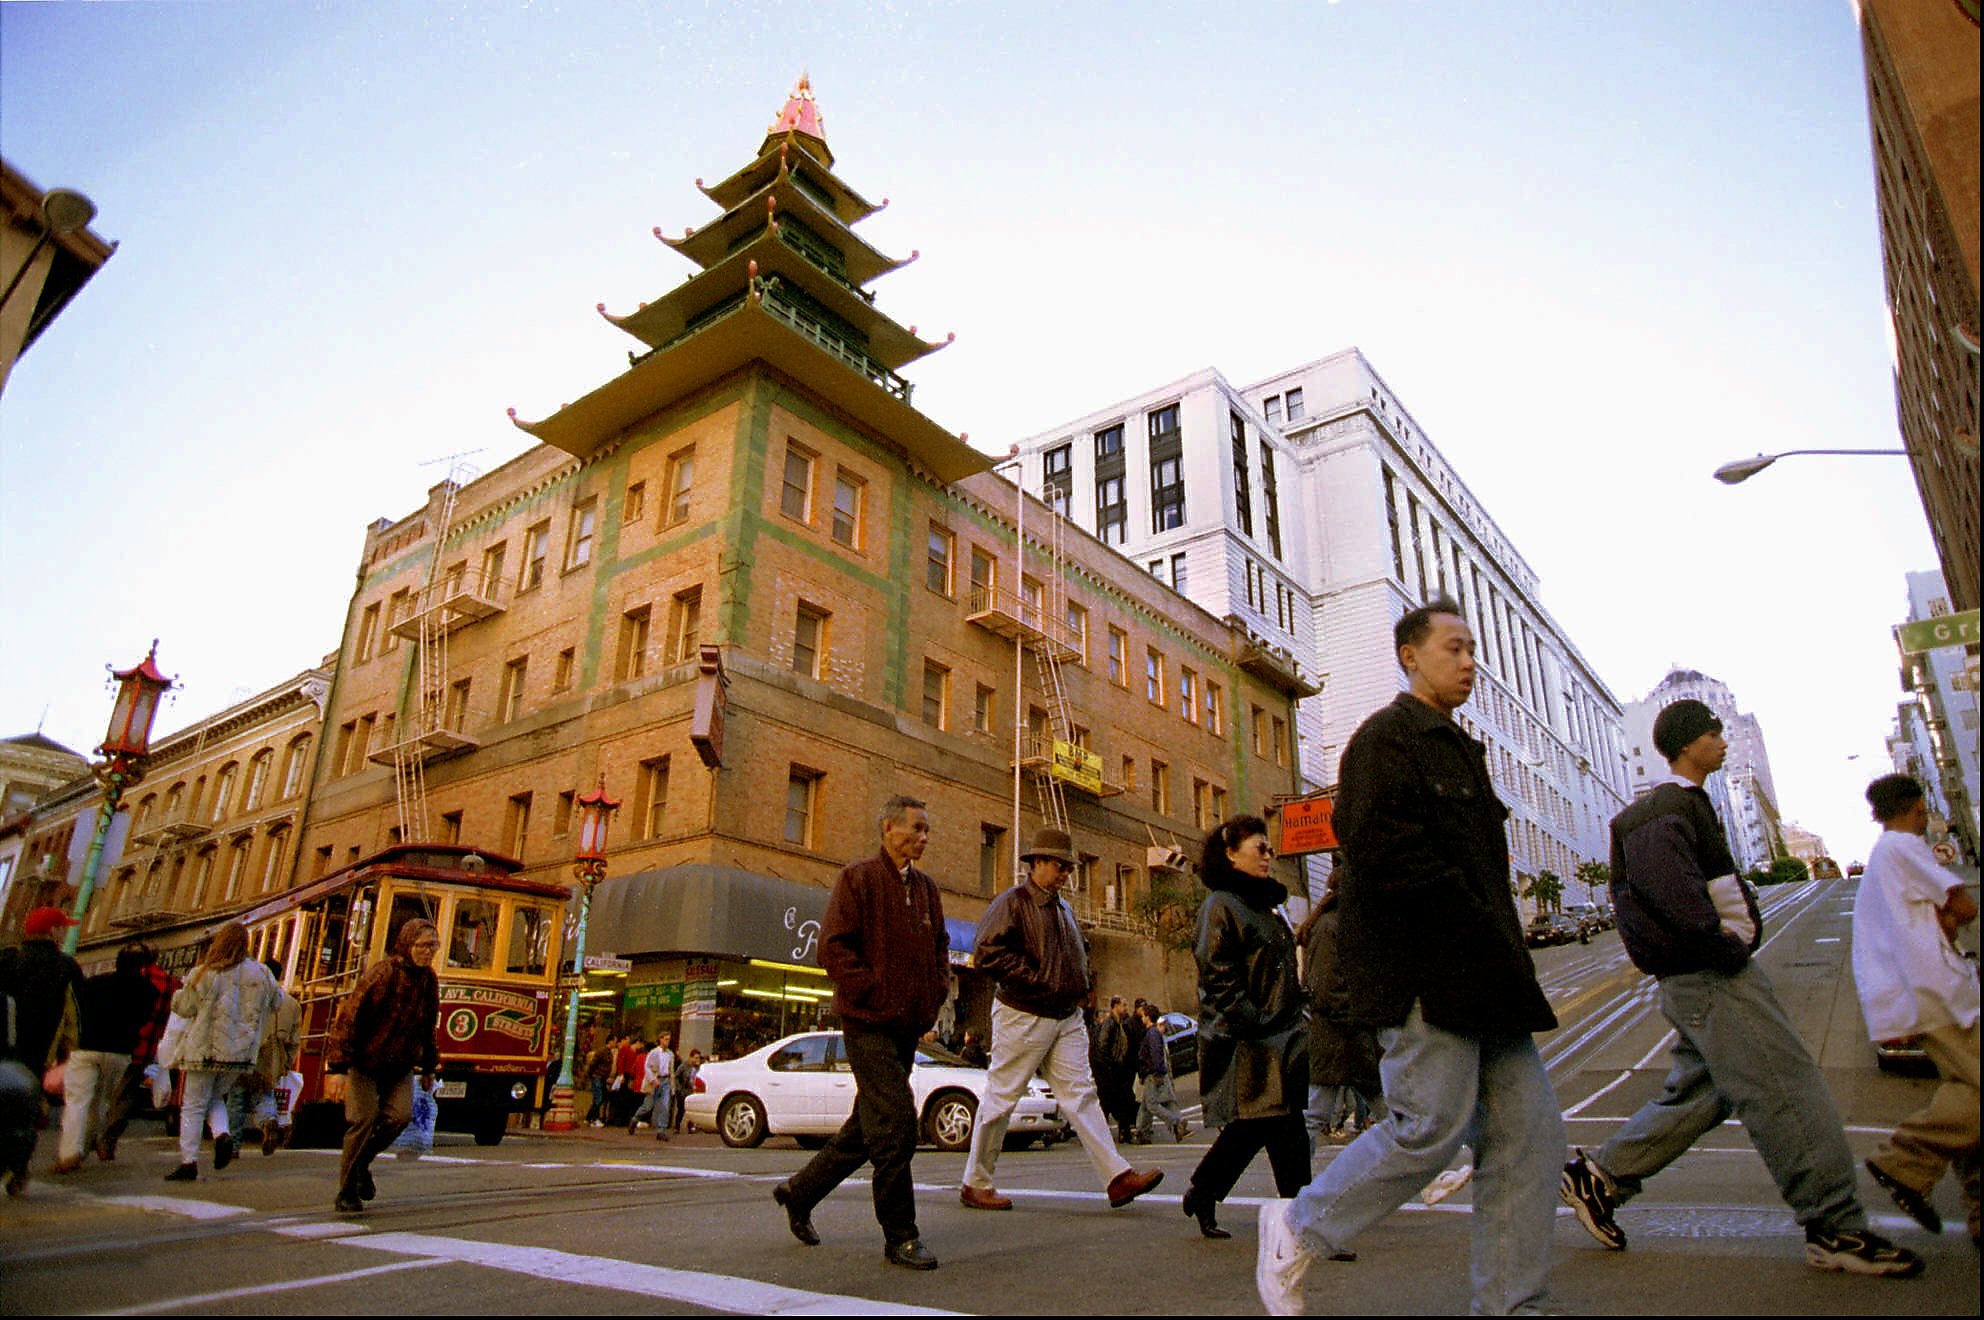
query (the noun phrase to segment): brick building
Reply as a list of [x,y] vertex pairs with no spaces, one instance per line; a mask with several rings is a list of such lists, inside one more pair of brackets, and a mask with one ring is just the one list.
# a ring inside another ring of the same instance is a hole
[[[1192,970],[1156,937],[1168,858],[1222,815],[1260,808],[1298,782],[1289,749],[1247,736],[1253,721],[1288,723],[1307,685],[1294,665],[1155,581],[988,470],[991,462],[913,408],[901,367],[937,348],[877,310],[866,283],[901,263],[869,247],[851,228],[874,209],[836,175],[811,92],[802,80],[751,163],[705,192],[722,215],[668,243],[701,269],[673,291],[612,322],[641,341],[626,370],[526,431],[543,443],[485,476],[435,487],[425,508],[368,529],[347,621],[302,856],[306,872],[321,875],[397,841],[442,840],[516,858],[539,879],[569,875],[576,797],[600,784],[621,802],[587,947],[618,958],[585,982],[586,1015],[728,1055],[822,1020],[828,988],[814,948],[829,886],[843,863],[877,849],[877,809],[896,791],[927,799],[935,829],[924,865],[944,889],[955,963],[987,901],[1014,877],[1019,843],[1044,820],[1066,820],[1084,860],[1075,905],[1093,929],[1101,988],[1189,1001]],[[947,1026],[983,1021],[988,988],[962,966]]]

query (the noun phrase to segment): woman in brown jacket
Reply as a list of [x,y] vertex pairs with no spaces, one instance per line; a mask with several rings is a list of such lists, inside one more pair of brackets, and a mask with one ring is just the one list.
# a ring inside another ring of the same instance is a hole
[[346,1074],[345,1105],[347,1124],[335,1209],[341,1213],[357,1213],[376,1195],[369,1165],[411,1121],[414,1072],[431,1079],[437,1066],[438,980],[431,966],[441,944],[433,922],[418,918],[407,921],[394,936],[390,956],[366,969],[334,1019],[327,1052],[327,1069]]

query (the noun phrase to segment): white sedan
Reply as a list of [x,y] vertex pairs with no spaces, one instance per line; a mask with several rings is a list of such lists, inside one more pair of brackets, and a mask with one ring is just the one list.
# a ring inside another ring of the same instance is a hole
[[[769,1135],[792,1135],[804,1146],[819,1146],[851,1116],[857,1089],[837,1030],[791,1035],[735,1060],[704,1063],[685,1102],[685,1118],[700,1129],[717,1131],[729,1147],[756,1147]],[[967,1150],[989,1075],[939,1047],[920,1043],[909,1079],[927,1143],[947,1151]],[[1023,1144],[1037,1138],[1057,1139],[1067,1130],[1052,1091],[1036,1076],[1016,1108],[1009,1126],[1008,1143]]]

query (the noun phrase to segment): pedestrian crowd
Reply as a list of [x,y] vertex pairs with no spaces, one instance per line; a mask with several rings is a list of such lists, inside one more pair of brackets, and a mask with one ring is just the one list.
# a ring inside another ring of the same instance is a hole
[[[1192,1171],[1181,1207],[1206,1239],[1230,1239],[1218,1212],[1254,1158],[1265,1153],[1276,1192],[1258,1211],[1255,1286],[1271,1314],[1300,1314],[1314,1264],[1354,1258],[1358,1237],[1416,1195],[1430,1202],[1472,1179],[1470,1286],[1475,1312],[1532,1315],[1548,1308],[1554,1218],[1560,1201],[1602,1248],[1627,1248],[1617,1211],[1716,1126],[1740,1121],[1804,1232],[1806,1262],[1823,1270],[1899,1278],[1920,1273],[1922,1257],[1872,1231],[1838,1109],[1756,958],[1767,938],[1764,914],[1739,872],[1704,784],[1727,754],[1721,721],[1703,702],[1679,700],[1658,713],[1652,736],[1671,773],[1611,821],[1611,892],[1625,951],[1654,980],[1675,1041],[1663,1090],[1594,1149],[1568,1150],[1562,1111],[1535,1040],[1557,1024],[1526,947],[1511,887],[1506,818],[1481,745],[1453,716],[1473,692],[1475,641],[1460,606],[1444,598],[1405,613],[1393,634],[1406,691],[1362,723],[1342,754],[1333,816],[1340,846],[1325,889],[1298,930],[1289,924],[1268,823],[1249,814],[1222,821],[1204,837],[1199,862],[1197,1061],[1204,1126],[1217,1132]],[[221,926],[182,986],[136,945],[88,980],[54,942],[71,918],[45,907],[28,914],[22,946],[0,952],[8,1015],[0,1065],[0,1170],[19,1195],[53,1068],[65,1102],[56,1174],[75,1173],[89,1151],[110,1162],[134,1100],[167,1067],[181,1076],[178,1181],[195,1179],[203,1129],[212,1131],[215,1169],[236,1158],[229,1094],[245,1104],[268,1155],[282,1144],[283,1093],[297,1061],[298,1005],[248,952],[240,924]],[[1021,854],[1025,877],[993,899],[974,931],[973,964],[995,984],[989,1043],[964,1030],[956,1052],[988,1071],[957,1196],[969,1211],[1013,1211],[996,1178],[1009,1120],[1035,1075],[1044,1076],[1111,1209],[1124,1209],[1160,1185],[1164,1171],[1134,1166],[1121,1149],[1191,1134],[1175,1088],[1162,1008],[1116,996],[1091,1015],[1096,980],[1088,943],[1063,892],[1078,863],[1070,833],[1047,826]],[[933,828],[924,802],[898,794],[880,810],[878,852],[844,867],[832,888],[818,938],[856,1096],[847,1122],[771,1194],[798,1242],[819,1245],[813,1209],[864,1164],[887,1262],[916,1271],[939,1267],[919,1225],[911,1167],[920,1131],[909,1071],[951,993],[942,891],[920,864]],[[1908,776],[1885,775],[1866,793],[1880,832],[1854,908],[1853,967],[1871,1036],[1920,1036],[1940,1079],[1933,1096],[1864,1161],[1866,1175],[1928,1232],[1943,1228],[1931,1194],[1945,1172],[1956,1177],[1973,1242],[1979,1237],[1979,996],[1976,970],[1951,943],[1978,908],[1928,850],[1924,790]],[[436,1073],[436,927],[412,918],[393,935],[390,955],[365,970],[332,1019],[325,1066],[340,1082],[347,1123],[334,1208],[354,1214],[376,1195],[370,1166],[409,1123],[415,1091]],[[589,1126],[676,1133],[702,1057],[661,1032],[580,1041]],[[1318,1145],[1342,1147],[1312,1175]]]

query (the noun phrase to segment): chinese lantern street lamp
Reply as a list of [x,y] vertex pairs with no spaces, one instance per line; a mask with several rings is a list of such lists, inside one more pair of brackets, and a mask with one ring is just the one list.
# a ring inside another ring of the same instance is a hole
[[149,758],[149,740],[161,696],[175,685],[175,681],[162,674],[156,666],[156,638],[144,660],[126,670],[110,672],[118,689],[106,736],[97,750],[105,759],[91,768],[103,794],[93,835],[83,864],[80,882],[71,914],[78,924],[69,927],[64,938],[64,951],[74,954],[79,942],[81,925],[98,882],[107,837],[124,792],[142,780]]
[[622,804],[605,793],[603,774],[595,790],[576,799],[581,814],[573,870],[582,887],[572,962],[573,983],[568,1004],[559,1075],[544,1125],[547,1130],[567,1131],[576,1126],[573,1082],[589,910],[592,891],[606,877],[606,844],[611,816]]

